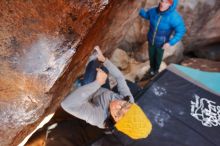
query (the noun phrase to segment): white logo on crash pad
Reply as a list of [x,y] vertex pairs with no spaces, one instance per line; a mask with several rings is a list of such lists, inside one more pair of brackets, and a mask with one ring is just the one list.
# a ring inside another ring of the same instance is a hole
[[216,102],[209,100],[205,98],[201,98],[197,95],[194,95],[194,101],[191,101],[191,115],[202,123],[202,125],[206,126],[207,127],[220,126],[220,106],[216,105]]

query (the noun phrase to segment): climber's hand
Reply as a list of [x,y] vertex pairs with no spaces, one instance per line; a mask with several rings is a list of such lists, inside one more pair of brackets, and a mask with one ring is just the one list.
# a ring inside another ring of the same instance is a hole
[[101,86],[105,84],[107,78],[107,74],[101,69],[99,68],[95,69],[97,70],[96,80],[99,84]]
[[95,46],[94,49],[95,50],[97,51],[97,57],[99,61],[104,62],[105,62],[106,58],[105,57],[100,49],[100,47],[99,46]]

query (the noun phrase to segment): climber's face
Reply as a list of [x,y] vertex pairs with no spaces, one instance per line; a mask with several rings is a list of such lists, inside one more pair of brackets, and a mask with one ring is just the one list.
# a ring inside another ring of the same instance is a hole
[[113,100],[112,102],[111,100],[110,107],[110,111],[111,115],[113,118],[115,122],[116,122],[122,118],[129,109],[131,107],[131,103],[128,102],[124,100]]
[[168,10],[171,5],[173,5],[168,1],[170,0],[160,0],[159,7],[160,11],[162,12]]

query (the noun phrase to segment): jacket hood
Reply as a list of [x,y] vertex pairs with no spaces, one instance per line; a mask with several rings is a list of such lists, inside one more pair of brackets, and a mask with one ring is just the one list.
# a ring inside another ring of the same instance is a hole
[[[164,15],[165,15],[170,13],[174,11],[176,10],[174,9],[176,9],[178,4],[178,0],[173,0],[173,3],[167,11],[163,12],[160,13]],[[159,7],[158,6],[158,8],[159,8]]]

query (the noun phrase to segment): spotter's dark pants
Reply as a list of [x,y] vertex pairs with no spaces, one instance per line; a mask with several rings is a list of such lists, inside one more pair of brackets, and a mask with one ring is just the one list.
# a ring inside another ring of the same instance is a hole
[[164,51],[162,48],[155,47],[153,44],[153,46],[149,45],[149,55],[150,63],[150,67],[152,71],[158,71],[160,67],[163,57]]

